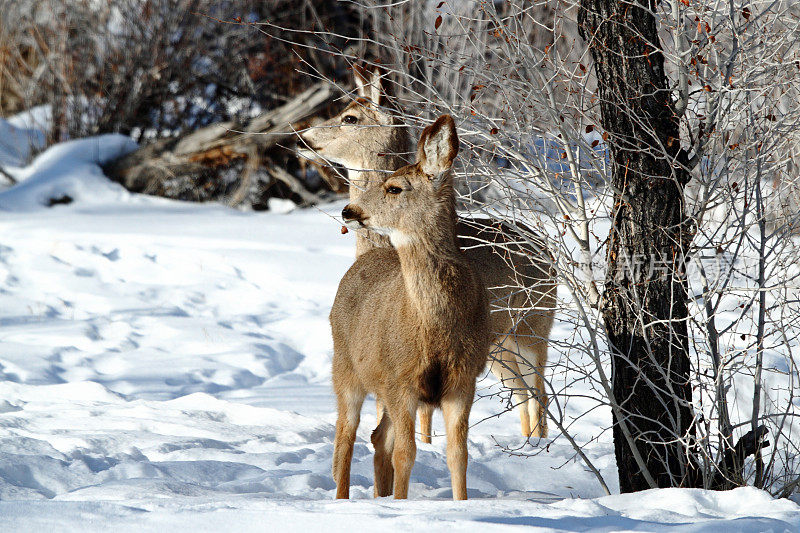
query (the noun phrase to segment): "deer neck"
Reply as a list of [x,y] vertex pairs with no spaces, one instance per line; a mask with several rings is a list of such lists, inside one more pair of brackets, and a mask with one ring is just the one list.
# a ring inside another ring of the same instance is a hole
[[461,296],[455,283],[463,277],[464,260],[456,242],[454,206],[450,206],[446,217],[434,217],[428,226],[412,235],[396,232],[391,233],[391,242],[397,251],[407,294],[423,323],[435,327],[452,314],[454,309],[459,305],[457,301]]

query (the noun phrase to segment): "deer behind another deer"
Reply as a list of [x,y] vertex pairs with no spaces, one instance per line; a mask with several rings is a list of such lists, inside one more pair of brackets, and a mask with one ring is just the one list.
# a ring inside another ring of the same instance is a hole
[[[456,226],[459,247],[483,280],[492,311],[490,315],[490,335],[493,345],[489,368],[513,394],[513,403],[518,406],[523,436],[547,437],[546,394],[544,376],[547,361],[548,339],[553,321],[556,298],[556,281],[550,253],[544,240],[535,237],[537,233],[518,221],[514,227],[491,218],[458,219]],[[406,164],[405,158],[411,151],[412,142],[405,124],[381,106],[386,104],[380,70],[369,71],[355,65],[353,69],[359,97],[333,118],[303,132],[301,153],[304,157],[321,162],[330,161],[343,165],[348,169],[351,202],[356,202],[365,191],[382,186],[389,174]],[[357,232],[356,257],[378,247],[390,247],[389,237],[367,230]],[[423,404],[419,410],[422,440],[429,443],[431,434],[431,410]]]

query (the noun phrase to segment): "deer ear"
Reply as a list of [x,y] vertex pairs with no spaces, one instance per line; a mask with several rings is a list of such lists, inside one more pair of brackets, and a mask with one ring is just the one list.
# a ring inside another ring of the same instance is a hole
[[355,64],[353,67],[354,78],[358,96],[367,100],[379,107],[382,103],[382,74],[379,68],[376,67],[371,71],[359,64]]
[[353,64],[352,69],[355,83],[357,91],[359,97],[366,98],[366,94],[368,82],[368,78],[369,74],[365,68],[359,64]]
[[376,67],[371,72],[369,88],[370,94],[368,97],[374,105],[379,106],[383,104],[383,76],[381,70]]
[[417,155],[419,167],[424,173],[432,178],[436,178],[450,169],[459,149],[459,143],[453,118],[449,115],[442,115],[433,124],[424,129],[418,142]]

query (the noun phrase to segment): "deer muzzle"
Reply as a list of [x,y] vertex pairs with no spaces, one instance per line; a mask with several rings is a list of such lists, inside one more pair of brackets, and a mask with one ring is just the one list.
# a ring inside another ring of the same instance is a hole
[[345,223],[345,225],[351,228],[356,228],[364,227],[363,223],[366,218],[361,208],[353,204],[349,204],[342,209],[342,217]]

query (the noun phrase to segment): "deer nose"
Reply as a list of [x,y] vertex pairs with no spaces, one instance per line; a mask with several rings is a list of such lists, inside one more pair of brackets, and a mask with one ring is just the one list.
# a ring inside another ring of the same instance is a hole
[[354,210],[349,206],[351,205],[348,205],[343,208],[342,213],[342,217],[345,221],[350,220],[354,220],[355,218],[355,214]]
[[357,207],[349,204],[343,208],[342,213],[342,218],[346,221],[352,221],[359,220],[362,216],[361,210]]

